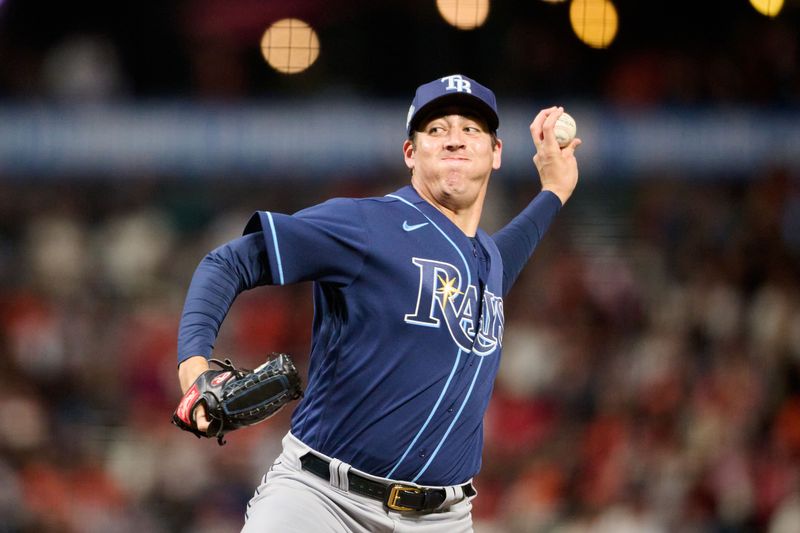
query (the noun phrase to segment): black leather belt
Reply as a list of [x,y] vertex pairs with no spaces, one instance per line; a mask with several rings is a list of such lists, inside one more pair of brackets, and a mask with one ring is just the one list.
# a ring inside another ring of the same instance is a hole
[[[382,502],[386,508],[396,511],[431,511],[440,507],[446,498],[446,491],[442,488],[429,488],[399,483],[382,483],[349,471],[347,476],[348,480],[349,490],[362,495]],[[331,479],[328,461],[310,452],[300,458],[302,468],[327,481]],[[477,493],[470,482],[461,486],[465,497],[473,496]]]

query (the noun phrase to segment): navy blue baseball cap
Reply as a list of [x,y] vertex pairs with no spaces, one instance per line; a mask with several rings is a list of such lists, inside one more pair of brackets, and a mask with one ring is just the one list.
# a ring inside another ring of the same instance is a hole
[[490,89],[467,77],[460,74],[452,74],[422,85],[418,87],[407,116],[407,135],[411,135],[429,113],[439,107],[454,105],[463,106],[477,112],[479,116],[483,117],[491,131],[496,131],[499,125],[495,95]]

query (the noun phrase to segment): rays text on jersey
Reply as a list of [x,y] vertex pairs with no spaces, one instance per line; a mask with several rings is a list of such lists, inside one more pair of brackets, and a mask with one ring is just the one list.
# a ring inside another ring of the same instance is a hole
[[504,323],[503,299],[484,289],[481,308],[479,311],[478,288],[473,284],[467,286],[459,269],[453,265],[445,262],[414,257],[411,262],[419,269],[419,284],[415,311],[404,316],[405,323],[421,326],[438,328],[444,323],[447,327],[453,340],[461,349],[480,355],[487,355],[493,352],[497,346],[502,346],[502,338]]

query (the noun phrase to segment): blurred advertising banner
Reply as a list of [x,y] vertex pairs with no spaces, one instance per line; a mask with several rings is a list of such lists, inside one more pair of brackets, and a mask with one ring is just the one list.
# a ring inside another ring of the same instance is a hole
[[[374,175],[404,171],[401,151],[407,102],[389,102],[317,101],[285,101],[232,106],[207,106],[170,102],[128,105],[11,105],[0,108],[0,179],[134,179],[141,175],[186,178],[216,178],[270,180],[314,180],[354,173]],[[671,108],[614,110],[580,102],[563,104],[577,121],[582,179],[632,179],[654,173],[680,178],[736,178],[751,176],[753,169],[777,167],[800,171],[800,110],[770,110],[751,108]],[[501,123],[498,134],[504,142],[503,165],[498,179],[525,180],[533,174],[533,148],[528,127],[537,110],[548,103],[517,101],[500,106]]]

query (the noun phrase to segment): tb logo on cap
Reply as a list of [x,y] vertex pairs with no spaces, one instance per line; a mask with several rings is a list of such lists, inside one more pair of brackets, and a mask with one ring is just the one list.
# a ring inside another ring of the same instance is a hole
[[452,75],[441,78],[440,82],[447,82],[446,91],[455,90],[458,92],[462,92],[471,93],[471,85],[469,81],[462,78],[462,76],[458,74]]

